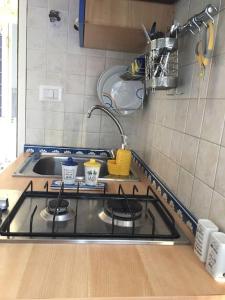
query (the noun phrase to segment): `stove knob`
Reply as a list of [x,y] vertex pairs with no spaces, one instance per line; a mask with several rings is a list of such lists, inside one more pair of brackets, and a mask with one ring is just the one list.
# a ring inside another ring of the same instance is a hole
[[7,210],[7,209],[9,205],[8,198],[6,197],[1,197],[0,200],[0,210]]

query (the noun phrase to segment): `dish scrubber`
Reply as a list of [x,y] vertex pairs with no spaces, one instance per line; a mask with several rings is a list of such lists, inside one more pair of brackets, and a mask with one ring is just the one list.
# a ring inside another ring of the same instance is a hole
[[108,160],[107,163],[108,171],[110,175],[115,175],[128,176],[130,171],[131,161],[131,151],[127,149],[119,149],[117,150],[116,159],[114,160]]

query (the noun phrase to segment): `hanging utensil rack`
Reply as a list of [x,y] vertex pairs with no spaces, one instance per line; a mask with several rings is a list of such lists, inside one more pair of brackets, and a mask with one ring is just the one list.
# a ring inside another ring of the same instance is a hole
[[[156,89],[172,89],[177,87],[178,75],[178,55],[177,38],[189,32],[190,32],[194,35],[200,32],[202,26],[208,27],[208,21],[214,22],[214,16],[219,13],[218,9],[213,5],[209,3],[204,10],[190,18],[184,25],[177,24],[173,24],[170,31],[165,38],[155,39],[151,40],[150,37],[146,38],[147,42],[145,57],[145,78],[146,86],[154,91]],[[171,49],[167,45],[168,42],[173,42],[173,46]],[[147,31],[144,30],[145,36]]]

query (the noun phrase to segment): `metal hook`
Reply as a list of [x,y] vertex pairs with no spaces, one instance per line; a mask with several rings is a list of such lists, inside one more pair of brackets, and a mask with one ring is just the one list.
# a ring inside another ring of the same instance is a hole
[[207,9],[205,12],[207,16],[211,19],[212,23],[214,24],[214,18],[212,17],[208,11]]
[[196,18],[192,18],[191,22],[196,26],[199,32],[200,32],[200,27],[197,23],[195,19]]
[[202,22],[205,27],[208,28],[207,22],[206,24],[204,21]]
[[189,31],[193,34],[191,35],[195,35],[195,34],[189,27]]

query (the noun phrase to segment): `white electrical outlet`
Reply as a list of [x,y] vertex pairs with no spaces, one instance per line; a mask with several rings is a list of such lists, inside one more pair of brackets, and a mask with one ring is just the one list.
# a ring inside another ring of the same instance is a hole
[[56,86],[47,86],[41,85],[39,88],[39,100],[41,101],[58,102],[62,100],[62,87]]

